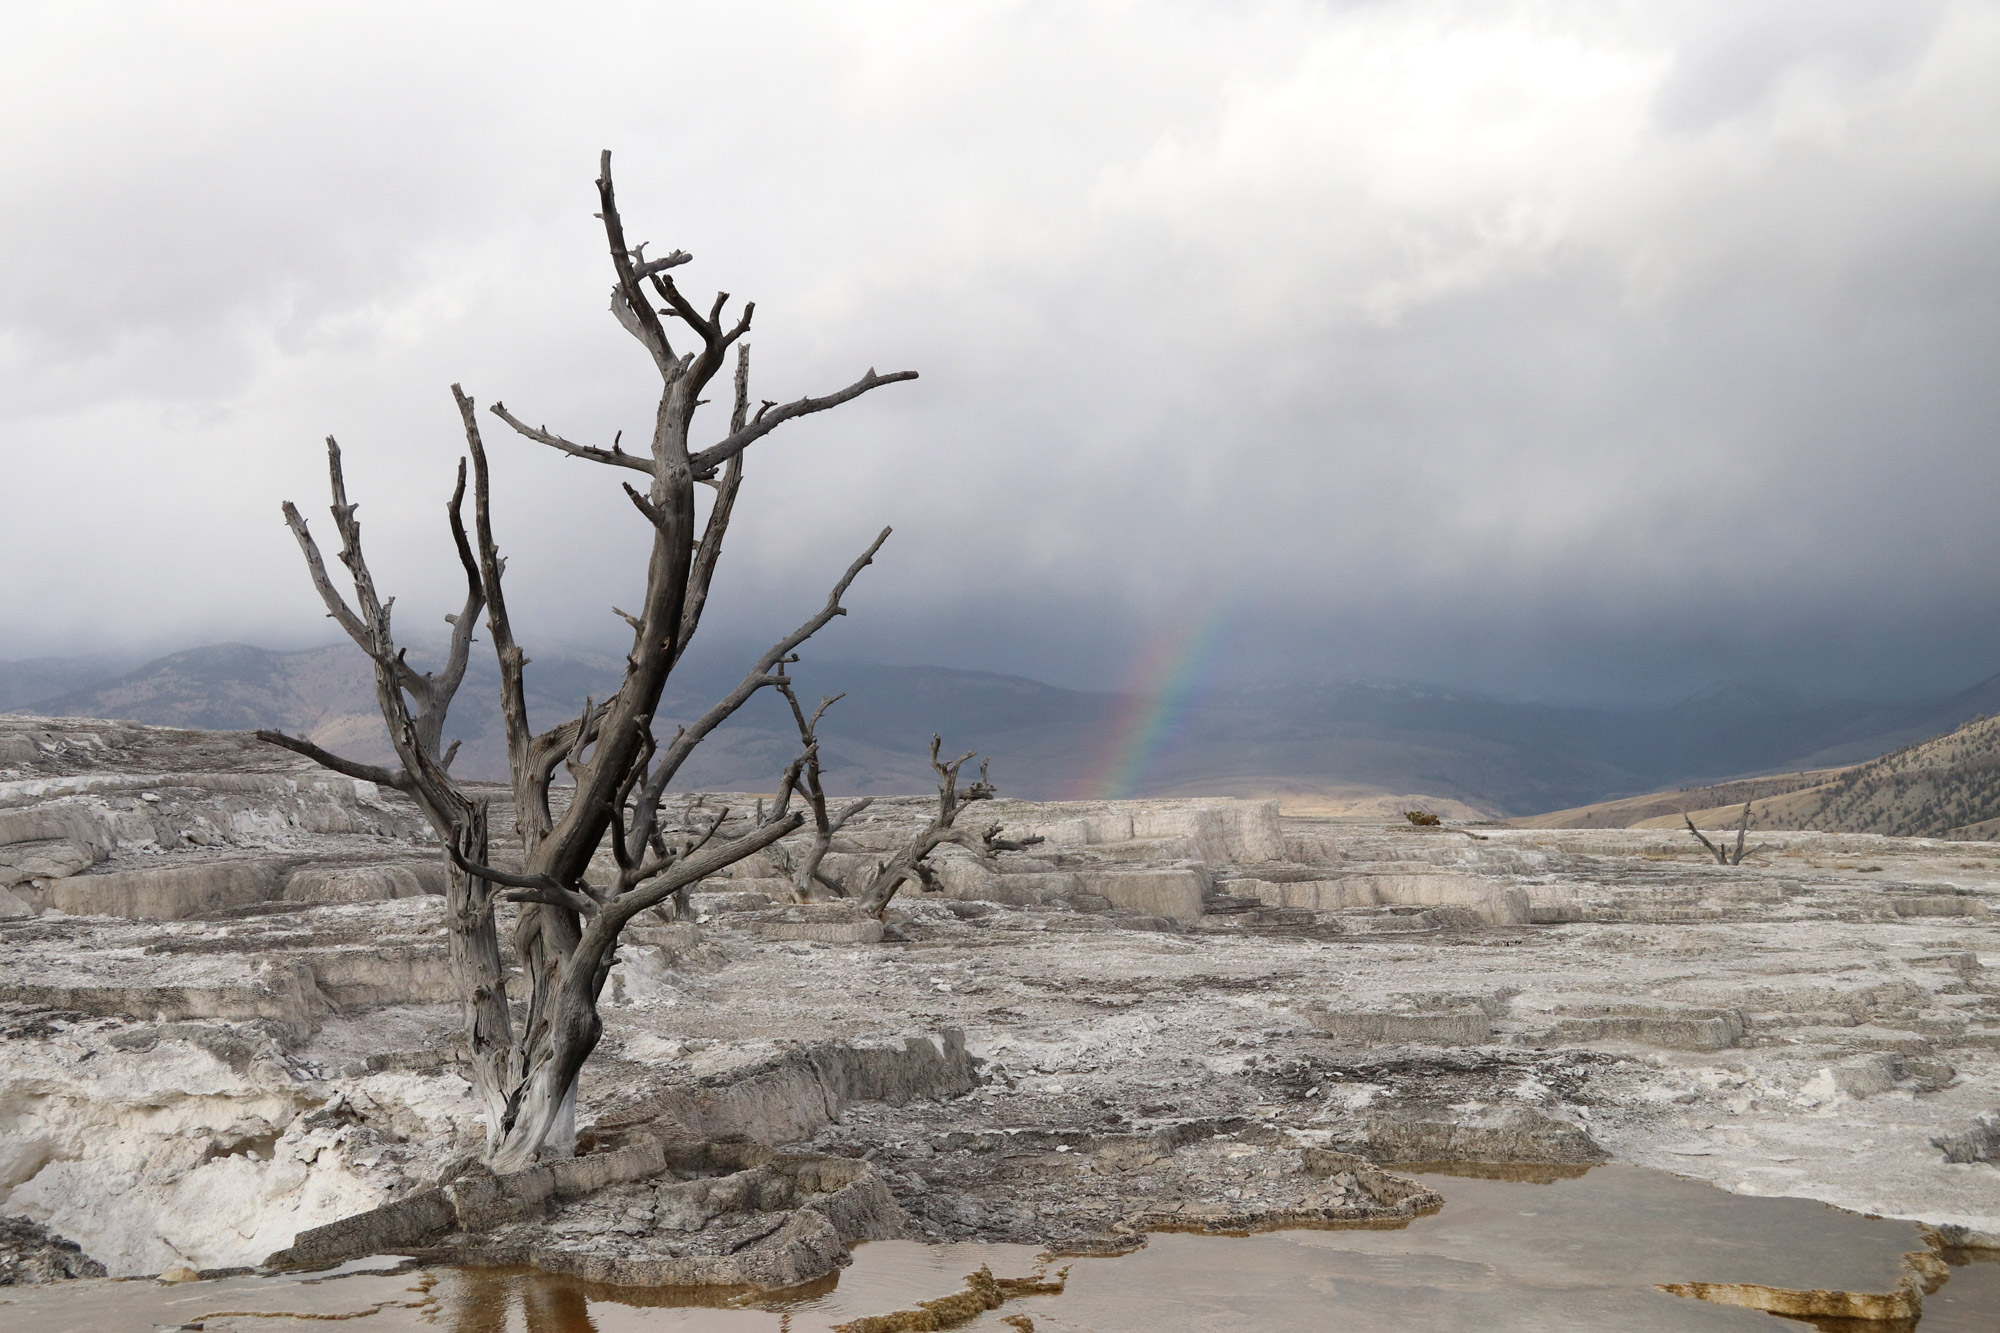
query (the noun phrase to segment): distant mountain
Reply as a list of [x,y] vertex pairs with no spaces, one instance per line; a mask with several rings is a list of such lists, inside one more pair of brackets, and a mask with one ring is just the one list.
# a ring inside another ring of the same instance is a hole
[[[1669,707],[1623,712],[1503,701],[1463,692],[1400,685],[1306,684],[1223,690],[1171,707],[1123,695],[1077,691],[994,673],[808,659],[795,672],[803,700],[843,693],[822,728],[831,791],[910,792],[930,787],[927,746],[936,731],[953,754],[972,749],[993,757],[993,776],[1007,794],[1041,799],[1110,794],[1279,796],[1294,808],[1339,813],[1426,803],[1461,817],[1573,809],[1612,798],[1746,775],[1829,768],[1881,755],[2000,709],[2000,676],[1946,699],[1904,705],[1804,701],[1768,688],[1717,689]],[[389,755],[364,658],[345,644],[295,654],[224,644],[177,653],[14,710],[218,728],[281,727],[358,758],[380,761]],[[699,750],[678,786],[768,791],[796,749],[796,734],[780,699],[766,692]],[[616,688],[622,662],[585,652],[535,651],[528,673],[531,719],[544,728]],[[470,777],[504,777],[505,749],[492,660],[478,654],[454,708],[451,735],[463,742],[456,770]],[[661,701],[661,729],[692,720],[740,677],[741,663],[690,657]]]
[[67,692],[81,690],[115,677],[129,670],[141,660],[138,656],[123,654],[93,654],[73,657],[46,657],[0,662],[0,711],[12,710]]
[[[830,789],[839,792],[909,792],[929,788],[928,743],[935,729],[957,748],[1002,754],[1010,794],[1045,794],[1073,779],[1064,766],[1065,749],[1077,729],[1103,713],[1109,696],[1088,695],[1015,677],[940,669],[808,663],[795,670],[801,695],[810,705],[823,695],[846,694],[824,723]],[[366,762],[386,762],[392,754],[376,708],[367,660],[347,643],[288,654],[241,644],[222,644],[167,655],[113,678],[10,709],[57,716],[91,716],[206,729],[279,728]],[[767,690],[712,736],[683,770],[681,787],[768,790],[797,750],[796,731],[781,700]],[[542,729],[580,712],[587,697],[601,700],[618,687],[623,662],[589,653],[543,649],[530,654],[528,707],[532,724]],[[448,737],[462,742],[454,771],[471,778],[504,778],[507,752],[492,659],[476,655],[451,711]],[[741,668],[712,660],[692,660],[672,681],[659,709],[661,731],[693,721],[740,679]]]
[[102,716],[201,729],[240,730],[277,724],[309,732],[331,716],[373,708],[372,689],[362,662],[349,650],[323,649],[300,653],[282,653],[241,644],[219,644],[188,650],[147,662],[126,674],[34,702],[33,710],[54,715]]
[[[385,762],[392,755],[375,701],[368,660],[348,643],[289,653],[242,644],[219,644],[179,652],[144,663],[125,674],[11,710],[59,716],[94,716],[200,729],[241,730],[270,727],[305,736],[337,752],[368,762]],[[452,709],[450,734],[463,742],[457,771],[476,779],[504,776],[505,744],[497,694],[498,676],[490,657],[476,657]],[[531,667],[530,713],[546,725],[580,709],[586,695],[605,696],[618,682],[617,666],[608,660],[574,653],[552,653]]]

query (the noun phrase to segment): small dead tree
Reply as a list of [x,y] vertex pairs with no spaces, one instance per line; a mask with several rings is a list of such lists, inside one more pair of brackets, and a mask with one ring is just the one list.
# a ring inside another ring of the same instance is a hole
[[[339,446],[327,440],[332,512],[354,601],[337,590],[303,518],[289,501],[282,509],[328,612],[373,662],[378,702],[398,761],[394,768],[354,762],[305,740],[266,730],[258,735],[339,772],[403,791],[418,803],[444,845],[451,971],[463,1010],[471,1076],[486,1114],[486,1161],[499,1172],[572,1151],[578,1075],[602,1034],[596,1005],[626,923],[799,828],[806,817],[791,804],[808,756],[793,761],[771,806],[725,834],[726,809],[671,830],[663,820],[665,790],[700,743],[760,690],[780,683],[799,646],[845,610],[840,601],[889,536],[887,529],[847,569],[820,610],[765,653],[726,697],[666,740],[654,735],[654,714],[666,683],[698,627],[742,480],[745,450],[786,421],[835,407],[916,372],[868,373],[833,394],[750,406],[747,334],[755,304],[725,324],[726,292],[703,312],[682,293],[670,272],[692,258],[679,249],[653,260],[625,239],[606,151],[595,185],[614,276],[611,312],[648,353],[662,381],[647,451],[578,444],[492,404],[491,413],[524,437],[575,458],[645,476],[646,487],[623,490],[652,533],[645,590],[637,615],[614,609],[634,635],[620,686],[604,701],[587,701],[579,715],[538,733],[530,726],[524,680],[529,660],[513,635],[491,514],[488,463],[473,400],[453,385],[472,469],[474,525],[470,536],[462,517],[468,471],[464,460],[446,513],[468,588],[441,669],[424,674],[409,665],[391,630],[391,600],[379,596],[362,549],[356,506],[347,499]],[[492,865],[488,807],[450,775],[456,746],[440,750],[447,712],[466,671],[475,623],[483,610],[499,666],[515,825],[524,851],[516,869]],[[689,446],[695,414],[735,348],[733,410],[726,435],[704,449]],[[525,976],[525,1024],[515,1028],[497,930],[496,899],[519,904],[514,947]],[[590,879],[590,861],[608,839],[616,871],[599,883]],[[572,798],[559,812],[550,795],[559,768],[572,778]],[[679,352],[667,330],[676,320],[692,334],[692,349]],[[697,486],[715,491],[705,521],[698,521]]]
[[816,727],[828,710],[845,695],[825,696],[810,717],[806,715],[788,679],[776,685],[791,709],[803,746],[797,789],[803,798],[813,821],[813,835],[804,852],[796,856],[781,846],[773,848],[792,877],[794,901],[811,902],[822,888],[841,898],[849,896],[844,884],[821,869],[836,835],[873,803],[871,798],[862,798],[849,803],[837,817],[830,816],[823,781]]
[[881,918],[901,886],[913,880],[932,891],[938,887],[928,858],[947,843],[961,846],[990,865],[1002,851],[1020,851],[1044,841],[1038,836],[1015,840],[1002,837],[1003,825],[992,824],[978,834],[957,827],[956,821],[968,805],[993,798],[997,790],[988,778],[987,762],[982,762],[978,779],[961,791],[958,786],[959,772],[976,752],[969,752],[951,761],[940,760],[942,738],[934,734],[930,750],[930,764],[938,779],[938,810],[929,823],[887,861],[879,861],[863,883],[852,886],[824,870],[824,861],[836,835],[873,802],[871,797],[851,802],[836,816],[830,816],[821,778],[817,725],[841,695],[825,698],[808,717],[787,679],[776,686],[790,706],[803,749],[797,789],[813,816],[813,836],[805,852],[791,865],[794,899],[810,902],[822,888],[837,898],[853,898],[866,912]]
[[1715,860],[1717,864],[1729,866],[1740,865],[1746,857],[1767,849],[1762,845],[1745,849],[1745,843],[1752,802],[1747,799],[1742,808],[1733,849],[1712,842],[1698,830],[1686,812],[1682,812],[1687,828]]

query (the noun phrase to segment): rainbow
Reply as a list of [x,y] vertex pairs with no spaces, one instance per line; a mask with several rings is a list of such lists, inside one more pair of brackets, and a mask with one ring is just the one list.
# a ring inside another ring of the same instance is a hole
[[1208,682],[1230,618],[1227,605],[1219,599],[1201,614],[1156,631],[1129,669],[1122,698],[1103,734],[1099,756],[1080,785],[1081,795],[1118,800],[1133,795],[1160,757],[1172,734],[1172,727]]

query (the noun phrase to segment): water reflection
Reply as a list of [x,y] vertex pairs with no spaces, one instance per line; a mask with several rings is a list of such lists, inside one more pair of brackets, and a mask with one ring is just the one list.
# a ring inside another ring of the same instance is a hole
[[[1026,1314],[1041,1333],[1223,1333],[1327,1327],[1410,1333],[1469,1328],[1505,1333],[1582,1329],[1645,1333],[1709,1329],[1772,1333],[1809,1324],[1668,1295],[1657,1282],[1707,1282],[1878,1291],[1895,1286],[1903,1253],[1923,1247],[1915,1225],[1843,1213],[1809,1201],[1738,1196],[1662,1173],[1614,1164],[1584,1172],[1429,1173],[1422,1179],[1447,1197],[1443,1211],[1398,1230],[1291,1230],[1234,1238],[1156,1233],[1144,1249],[1125,1257],[1075,1260],[1062,1295],[1020,1297],[964,1326],[976,1333],[1014,1333],[1004,1320]],[[983,1262],[1002,1275],[1025,1275],[1037,1266],[1033,1247],[876,1242],[857,1248],[853,1265],[834,1278],[784,1293],[602,1286],[522,1268],[362,1274],[331,1278],[236,1278],[164,1288],[150,1282],[79,1282],[48,1288],[0,1289],[0,1327],[13,1333],[98,1333],[203,1322],[207,1333],[298,1333],[300,1317],[350,1319],[358,1333],[447,1329],[454,1333],[821,1333],[847,1320],[902,1309],[954,1292]],[[1945,1252],[1954,1276],[1925,1302],[1921,1333],[1989,1333],[2000,1326],[2000,1265],[1989,1251]],[[1819,1322],[1818,1328],[1888,1333],[1898,1325]]]
[[1434,1162],[1405,1162],[1388,1164],[1387,1169],[1400,1174],[1416,1176],[1441,1176],[1532,1184],[1552,1184],[1559,1181],[1579,1179],[1595,1168],[1590,1165],[1522,1163]]
[[[685,1287],[627,1287],[594,1283],[524,1267],[444,1269],[436,1292],[441,1313],[437,1324],[456,1333],[492,1333],[502,1329],[531,1333],[608,1333],[628,1327],[680,1327],[725,1330],[789,1329],[791,1309],[825,1304],[839,1288],[843,1275],[836,1274],[780,1293],[751,1288]],[[678,1317],[668,1324],[628,1320],[627,1311],[675,1311]],[[926,1251],[925,1276],[932,1265],[927,1247],[912,1247]],[[593,1308],[604,1320],[593,1318]]]

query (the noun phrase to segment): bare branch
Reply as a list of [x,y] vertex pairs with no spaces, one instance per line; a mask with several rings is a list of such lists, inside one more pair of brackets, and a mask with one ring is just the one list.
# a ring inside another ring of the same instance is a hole
[[[490,478],[473,402],[456,383],[451,387],[462,421],[473,462],[475,485],[475,516],[480,569],[489,626],[501,676],[501,700],[506,729],[511,770],[518,775],[526,771],[532,740],[525,700],[524,668],[528,660],[513,637],[503,590],[504,561],[500,557],[493,536],[490,508]],[[516,790],[516,821],[523,838],[530,847],[547,826],[546,792],[526,793]]]
[[723,337],[724,346],[734,343],[742,337],[749,330],[756,307],[755,301],[747,301],[737,324],[727,333]]
[[587,696],[582,712],[574,727],[570,742],[563,756],[562,762],[574,778],[581,773],[582,752],[595,736],[594,724],[598,718],[594,699]]
[[619,893],[625,893],[635,886],[664,873],[675,864],[698,852],[710,842],[727,819],[730,812],[728,807],[722,807],[697,838],[684,839],[678,849],[668,849],[656,833],[654,840],[656,857],[621,877]]
[[1690,816],[1683,810],[1684,821],[1688,829],[1716,860],[1718,864],[1727,864],[1725,853],[1713,843],[1695,827]]
[[812,751],[810,749],[792,759],[782,774],[778,790],[768,812],[764,811],[760,800],[757,822],[761,825],[787,817],[793,793],[800,789],[802,773],[811,758]]
[[[616,202],[611,167],[611,152],[602,151],[597,186],[600,202],[600,217],[604,226],[609,250],[618,278],[618,288],[614,291],[613,310],[623,324],[646,346],[663,375],[671,379],[679,377],[683,369],[648,298],[626,241]],[[677,251],[646,276],[658,281],[658,273],[692,257]]]
[[333,586],[316,543],[310,535],[306,522],[297,509],[289,500],[282,504],[282,512],[305,557],[312,580],[329,614],[356,643],[373,658],[375,650],[367,628]]
[[642,456],[623,452],[616,443],[609,450],[575,443],[540,427],[530,427],[518,419],[497,400],[488,410],[523,436],[572,456],[607,465],[624,467],[649,474],[654,470],[651,460]]
[[693,256],[683,251],[676,250],[669,255],[661,259],[643,262],[634,266],[633,277],[638,280],[649,278],[673,268],[692,261]]
[[643,495],[628,483],[621,483],[625,492],[632,503],[648,520],[657,529],[665,533],[671,533],[672,528],[671,522],[661,509],[654,505]]
[[445,849],[449,857],[458,868],[472,877],[534,895],[526,898],[509,895],[511,901],[536,901],[564,907],[588,915],[600,906],[594,898],[562,884],[547,874],[525,874],[506,871],[471,861],[455,845],[447,843]]
[[863,377],[847,387],[822,397],[805,397],[758,414],[757,418],[746,426],[736,429],[722,441],[692,456],[691,464],[697,476],[712,474],[714,469],[786,421],[840,405],[884,384],[918,379],[916,371],[897,372],[884,376],[879,375],[871,368]]
[[714,329],[712,321],[703,317],[679,290],[671,277],[660,274],[648,275],[653,289],[662,299],[667,301],[672,314],[685,322],[703,338],[705,343],[713,341]]
[[[548,783],[559,766],[566,766],[579,783],[575,798],[579,802],[591,799],[581,784],[583,774],[591,765],[580,761],[581,751],[599,738],[602,724],[619,696],[615,694],[593,708],[586,700],[587,711],[577,718],[569,719],[532,738],[528,750],[527,772],[540,791],[546,793]],[[635,719],[635,732],[644,733],[643,752],[650,757],[653,744],[644,719]],[[618,789],[621,795],[629,792],[631,783],[629,773]],[[615,803],[603,796],[607,807]]]
[[308,758],[328,769],[346,776],[407,792],[415,787],[414,779],[405,771],[357,762],[332,753],[307,740],[290,736],[278,730],[260,729],[253,734],[261,741],[285,748]]
[[756,826],[743,835],[684,858],[661,875],[604,905],[592,919],[584,941],[577,946],[576,958],[585,959],[587,947],[603,948],[615,943],[617,931],[634,916],[662,902],[680,890],[706,878],[789,835],[803,823],[803,816],[796,813],[770,824]]
[[[453,495],[447,506],[447,518],[467,584],[466,598],[459,612],[445,617],[453,629],[443,667],[425,678],[422,690],[411,690],[419,705],[414,722],[418,749],[424,754],[436,754],[442,742],[446,715],[467,670],[477,619],[485,604],[483,582],[465,530],[462,513],[467,472],[465,459],[460,459]],[[455,742],[438,767],[441,773],[447,770],[458,746]]]
[[892,533],[885,527],[868,548],[852,563],[834,587],[822,609],[768,650],[730,693],[680,733],[666,751],[652,776],[647,779],[641,812],[656,808],[661,794],[698,743],[763,688],[776,682],[772,670],[786,660],[796,648],[845,611],[839,602],[860,572],[868,566]]
[[[740,453],[727,462],[720,480],[714,482],[717,494],[691,565],[678,638],[679,651],[684,653],[697,630],[743,478],[743,461]],[[741,344],[738,348],[732,429],[741,429],[747,412],[748,396],[749,345]]]

